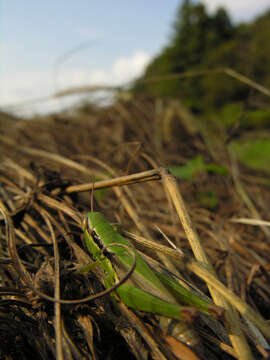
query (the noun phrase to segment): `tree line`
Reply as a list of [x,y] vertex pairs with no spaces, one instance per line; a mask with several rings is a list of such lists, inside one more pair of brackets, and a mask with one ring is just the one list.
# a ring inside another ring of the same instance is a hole
[[[270,88],[270,10],[250,23],[234,24],[225,9],[220,8],[213,14],[209,14],[205,6],[201,3],[194,4],[189,0],[184,0],[177,12],[173,25],[172,33],[165,48],[153,60],[146,69],[145,73],[135,84],[133,90],[136,94],[142,93],[150,96],[167,97],[179,97],[194,113],[199,113],[220,108],[228,103],[247,102],[249,107],[255,107],[264,103],[264,98],[258,93],[242,83],[222,72],[216,70],[226,67],[231,68],[261,84]],[[183,73],[188,76],[176,78],[171,75]],[[169,74],[172,78],[165,78]],[[158,78],[160,80],[150,81]]]

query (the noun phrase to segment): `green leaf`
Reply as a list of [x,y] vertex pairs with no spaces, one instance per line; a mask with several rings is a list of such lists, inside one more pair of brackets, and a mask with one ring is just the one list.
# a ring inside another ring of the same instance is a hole
[[178,165],[169,167],[170,172],[175,176],[181,178],[179,179],[191,181],[202,172],[210,171],[221,175],[225,175],[229,172],[228,171],[227,169],[219,165],[213,164],[205,164],[202,156],[196,156],[198,157],[192,159],[188,161],[186,165],[180,166]]
[[207,208],[212,209],[216,208],[216,207],[218,204],[219,200],[216,194],[212,191],[205,191],[207,192],[202,192],[198,195],[200,203]]
[[221,121],[222,125],[226,128],[227,128],[236,124],[239,120],[243,112],[243,104],[241,103],[231,103],[224,105],[219,114],[218,115],[218,120]]
[[227,169],[222,166],[214,164],[205,164],[205,169],[208,171],[210,171],[217,174],[223,175],[227,175],[229,173],[228,169]]
[[270,172],[270,140],[264,139],[256,139],[252,140],[243,140],[233,142],[229,145],[234,151],[239,161],[245,165],[255,170]]
[[186,165],[182,166],[173,166],[169,167],[170,172],[175,176],[181,178],[179,179],[187,180],[191,180],[200,172],[205,170],[202,156],[199,156],[195,158],[188,161]]

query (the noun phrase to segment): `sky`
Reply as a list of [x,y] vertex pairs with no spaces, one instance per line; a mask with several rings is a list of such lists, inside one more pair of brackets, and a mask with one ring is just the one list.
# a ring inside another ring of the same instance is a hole
[[[181,4],[181,0],[140,0],[134,1],[118,0],[114,1],[96,0],[48,0],[44,1],[30,0],[25,1],[17,0],[0,0],[0,39],[1,43],[0,80],[0,109],[12,109],[7,107],[16,104],[31,101],[27,106],[17,108],[17,112],[27,114],[39,112],[55,111],[70,103],[71,99],[48,101],[32,104],[31,100],[52,95],[58,91],[76,86],[103,84],[119,85],[124,84],[140,76],[153,57],[159,53],[168,41],[172,32],[172,24],[176,11]],[[204,2],[210,11],[215,11],[218,6],[224,6],[235,22],[252,20],[256,16],[262,13],[269,7],[269,0],[259,0],[255,3],[251,0],[205,0]]]

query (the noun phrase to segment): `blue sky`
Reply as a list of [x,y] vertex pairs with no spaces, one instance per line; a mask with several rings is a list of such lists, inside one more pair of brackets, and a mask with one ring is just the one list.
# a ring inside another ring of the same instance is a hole
[[[117,0],[113,1],[95,0],[48,0],[44,1],[32,0],[0,0],[0,19],[1,53],[0,74],[1,78],[0,89],[0,106],[21,102],[30,99],[49,95],[60,89],[87,84],[105,83],[118,84],[124,83],[140,75],[153,56],[159,52],[165,44],[171,33],[171,25],[174,19],[175,11],[182,2],[178,0],[143,0],[131,1]],[[267,8],[269,0],[258,0],[255,7],[251,0],[206,0],[205,2],[213,12],[217,5],[226,5],[235,21],[244,20],[249,20]],[[53,108],[53,104],[28,107],[27,111],[36,111]],[[63,55],[79,46],[81,51],[74,52],[72,56],[63,59]]]

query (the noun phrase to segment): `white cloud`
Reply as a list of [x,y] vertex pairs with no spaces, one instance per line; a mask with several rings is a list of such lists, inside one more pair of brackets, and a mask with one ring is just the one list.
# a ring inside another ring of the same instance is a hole
[[142,51],[136,51],[132,56],[128,57],[120,57],[115,60],[112,65],[109,69],[101,69],[97,68],[89,71],[84,70],[72,69],[60,70],[58,75],[59,81],[61,88],[66,87],[83,85],[88,84],[104,84],[119,85],[124,84],[141,75],[151,59],[150,54]]
[[140,51],[137,51],[132,58],[124,57],[117,59],[117,60],[114,64],[112,70],[112,74],[115,78],[119,79],[124,82],[131,80],[131,79],[130,75],[131,73],[133,78],[141,75],[146,66],[148,65],[151,59],[150,55],[144,52]]
[[251,20],[256,16],[262,13],[267,9],[270,9],[270,4],[269,0],[262,0],[255,2],[252,0],[203,0],[203,3],[205,3],[210,11],[215,11],[218,7],[222,6],[228,10],[233,19],[237,21],[247,21]]
[[[110,68],[106,69],[99,68],[88,70],[84,68],[79,69],[61,67],[56,74],[50,69],[25,72],[11,73],[2,74],[1,79],[0,107],[3,107],[24,102],[33,99],[41,98],[51,95],[57,91],[78,86],[93,85],[121,85],[126,83],[141,75],[151,59],[151,55],[143,51],[138,51],[129,57],[120,57],[115,59]],[[70,104],[72,100],[68,100],[56,99],[48,103],[44,103],[26,106],[18,110],[28,114],[34,112],[54,111],[62,107],[63,103]]]

